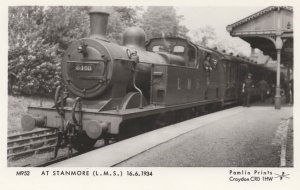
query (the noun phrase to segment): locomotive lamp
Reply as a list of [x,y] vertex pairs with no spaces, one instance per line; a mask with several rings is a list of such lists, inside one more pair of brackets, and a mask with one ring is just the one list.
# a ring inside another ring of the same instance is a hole
[[83,41],[82,41],[80,46],[77,48],[79,54],[80,53],[84,56],[82,57],[87,57],[88,53],[87,52],[87,47],[88,45]]

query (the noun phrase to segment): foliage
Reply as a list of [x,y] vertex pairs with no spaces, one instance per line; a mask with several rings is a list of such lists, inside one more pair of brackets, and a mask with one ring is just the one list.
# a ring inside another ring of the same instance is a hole
[[221,38],[215,33],[215,29],[211,26],[209,25],[205,25],[205,26],[198,28],[195,30],[191,31],[191,33],[192,37],[191,37],[196,44],[204,46],[211,48],[217,49],[219,51],[227,53],[240,54],[240,55],[243,53],[239,52],[238,48],[240,45],[235,39],[230,37],[228,38]]
[[215,30],[212,26],[208,25],[203,26],[205,27],[201,27],[193,31],[192,32],[193,39],[195,40],[194,42],[199,45],[206,46],[208,46],[210,41],[214,41],[216,38]]
[[129,7],[119,6],[116,6],[108,8],[108,12],[110,12],[109,20],[107,28],[107,38],[116,43],[121,44],[122,44],[122,35],[124,31],[127,27],[135,26],[139,25],[140,19],[138,15],[137,14],[137,10],[141,9],[139,8],[141,7]]
[[125,24],[124,25],[128,27],[131,26],[135,26],[140,22],[139,20],[139,16],[137,15],[137,11],[142,9],[140,8],[142,7],[132,7],[116,6],[117,7],[113,7],[114,12],[117,12],[119,14],[121,22]]
[[48,43],[45,43],[41,34],[42,30],[41,30],[44,20],[44,14],[43,7],[10,7],[9,10],[9,50],[8,54],[9,74],[9,92],[16,94],[32,94],[47,93],[52,91],[53,85],[58,78],[55,65],[56,56],[55,51],[56,46],[52,46]]
[[45,43],[55,44],[59,45],[60,50],[65,50],[70,42],[75,39],[81,38],[87,36],[89,32],[89,20],[88,13],[89,7],[69,7],[63,6],[65,7],[59,6],[61,7],[48,7],[44,12],[45,16],[44,17],[44,24],[42,27],[42,34],[41,32],[42,37],[45,41]]
[[177,36],[186,37],[188,30],[185,26],[180,25],[180,20],[184,17],[177,15],[176,11],[174,7],[148,7],[146,11],[143,16],[142,28],[144,29],[146,33],[148,38],[160,37],[165,36]]
[[230,38],[226,39],[220,39],[215,41],[213,45],[215,47],[220,51],[224,51],[224,49],[226,53],[240,54],[242,54],[238,52],[240,51],[236,48],[238,45],[234,40],[231,39],[233,38]]

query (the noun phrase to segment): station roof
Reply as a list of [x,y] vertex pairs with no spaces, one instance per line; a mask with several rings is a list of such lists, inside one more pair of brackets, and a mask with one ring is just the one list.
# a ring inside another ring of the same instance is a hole
[[249,43],[252,48],[257,48],[261,50],[264,54],[269,56],[276,60],[276,49],[274,44],[276,37],[276,35],[280,35],[284,42],[283,48],[281,52],[282,58],[282,62],[284,65],[288,64],[292,64],[293,60],[293,7],[287,6],[270,6],[236,22],[227,26],[226,28],[230,35],[235,37],[239,37]]

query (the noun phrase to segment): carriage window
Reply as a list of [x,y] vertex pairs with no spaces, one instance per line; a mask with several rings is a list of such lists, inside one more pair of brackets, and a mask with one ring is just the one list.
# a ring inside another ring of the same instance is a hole
[[173,49],[173,53],[184,53],[184,48],[185,50],[184,46],[174,46]]
[[180,90],[181,88],[181,82],[180,78],[177,78],[177,90]]
[[191,78],[188,78],[187,83],[187,89],[191,89],[191,84],[192,86],[191,82],[192,84]]

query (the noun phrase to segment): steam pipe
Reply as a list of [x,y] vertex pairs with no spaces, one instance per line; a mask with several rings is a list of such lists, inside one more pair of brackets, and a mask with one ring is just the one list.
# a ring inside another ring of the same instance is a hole
[[143,94],[141,90],[136,86],[136,72],[134,68],[133,79],[133,85],[135,89],[139,92],[140,96],[140,101],[139,108],[142,109],[143,107]]
[[135,53],[128,53],[130,52],[127,48],[127,54],[128,54],[130,59],[132,59],[132,56],[134,56],[134,62],[132,62],[133,69],[132,67],[133,75],[133,87],[138,91],[140,95],[140,99],[139,108],[142,109],[143,107],[143,95],[142,90],[137,87],[136,82],[136,67],[138,63],[138,58],[135,51]]

